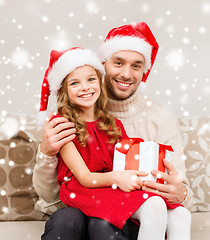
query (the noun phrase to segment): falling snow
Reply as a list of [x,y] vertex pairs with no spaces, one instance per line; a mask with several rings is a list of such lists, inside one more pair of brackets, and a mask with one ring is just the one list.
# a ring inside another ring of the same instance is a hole
[[[11,2],[0,0],[1,25],[2,33],[0,39],[0,48],[1,52],[0,61],[1,80],[0,89],[0,114],[3,119],[4,111],[11,112],[36,114],[39,108],[40,88],[49,58],[49,52],[53,49],[60,50],[75,46],[91,47],[94,51],[103,41],[109,29],[115,26],[142,21],[146,21],[151,27],[160,45],[160,50],[155,64],[148,80],[148,89],[146,93],[149,97],[167,108],[179,117],[204,115],[210,113],[209,104],[210,89],[209,74],[209,60],[207,52],[210,52],[209,42],[210,38],[209,24],[210,18],[210,0],[198,1],[191,5],[180,0],[170,4],[160,6],[155,0],[133,4],[133,0],[114,0],[110,2],[91,0],[85,1],[81,0],[75,1],[71,0],[57,1],[46,0],[42,1],[22,1],[13,3],[13,7],[18,11],[11,11]],[[50,100],[49,110],[56,109],[56,104]],[[9,130],[7,138],[11,135],[14,129]],[[24,130],[23,124],[17,128]],[[60,10],[55,15],[55,9]]]

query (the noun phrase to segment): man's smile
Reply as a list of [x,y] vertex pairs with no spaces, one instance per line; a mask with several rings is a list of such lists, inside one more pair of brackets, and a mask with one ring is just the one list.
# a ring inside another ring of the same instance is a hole
[[133,83],[132,82],[128,82],[120,81],[116,79],[115,80],[115,81],[117,84],[119,88],[124,89],[128,89]]

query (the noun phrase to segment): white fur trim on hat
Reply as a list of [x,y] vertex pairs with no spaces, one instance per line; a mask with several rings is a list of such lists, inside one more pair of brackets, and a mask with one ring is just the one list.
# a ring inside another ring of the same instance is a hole
[[120,37],[122,36],[117,36],[115,37],[110,39],[104,42],[100,48],[99,47],[98,55],[102,62],[103,62],[109,59],[114,53],[124,50],[129,50],[138,52],[143,55],[145,59],[144,72],[145,73],[150,69],[151,65],[151,60],[152,46],[144,40],[137,37],[128,36]]
[[62,55],[59,58],[53,65],[51,70],[49,72],[47,77],[51,91],[55,93],[60,89],[62,82],[66,76],[78,67],[86,65],[89,65],[96,69],[104,76],[105,72],[104,68],[96,54],[91,51],[92,50],[86,49],[74,49],[66,52]]

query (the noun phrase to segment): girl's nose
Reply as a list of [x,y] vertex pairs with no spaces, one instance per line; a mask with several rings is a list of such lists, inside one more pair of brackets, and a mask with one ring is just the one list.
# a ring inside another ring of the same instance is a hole
[[82,90],[84,91],[88,91],[86,90],[90,89],[89,83],[87,82],[83,82],[82,85]]

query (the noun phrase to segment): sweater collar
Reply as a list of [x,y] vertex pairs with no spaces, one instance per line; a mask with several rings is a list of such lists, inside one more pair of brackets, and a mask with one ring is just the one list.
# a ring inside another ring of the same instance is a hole
[[108,101],[108,108],[111,114],[112,114],[117,118],[125,119],[126,118],[133,116],[137,114],[145,108],[146,104],[146,99],[145,97],[141,95],[141,93],[137,90],[132,96],[127,99],[123,100],[114,100],[109,98]]

